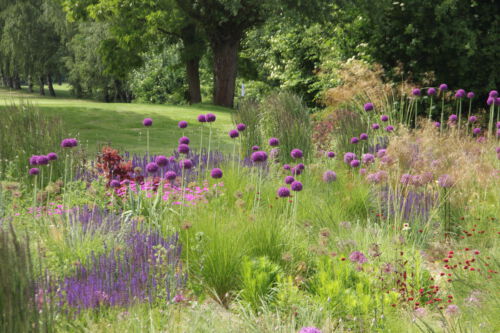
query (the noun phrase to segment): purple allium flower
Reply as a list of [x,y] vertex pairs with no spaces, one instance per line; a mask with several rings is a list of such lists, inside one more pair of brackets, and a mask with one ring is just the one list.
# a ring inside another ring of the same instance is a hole
[[368,154],[363,154],[362,157],[362,162],[365,164],[370,164],[374,162],[375,160],[375,158],[373,154],[367,153]]
[[474,92],[468,92],[467,95],[468,100],[469,99],[473,99],[475,96]]
[[40,165],[47,165],[49,163],[49,159],[48,157],[44,155],[39,155],[41,156],[38,156],[37,160],[37,164]]
[[146,171],[150,173],[154,173],[158,171],[159,167],[155,162],[151,162],[146,165]]
[[178,127],[182,129],[186,128],[188,126],[188,122],[186,121],[181,121],[178,123]]
[[190,143],[190,139],[188,137],[184,136],[180,138],[179,137],[178,143],[180,144],[184,144],[188,145]]
[[420,96],[421,94],[421,90],[418,88],[414,88],[412,91],[412,95],[416,96]]
[[453,186],[454,185],[454,181],[452,177],[446,173],[438,178],[438,185],[444,188],[449,188]]
[[282,187],[278,189],[277,194],[278,196],[283,198],[284,197],[289,197],[290,195],[290,190],[286,187]]
[[165,174],[165,178],[168,180],[175,180],[177,176],[176,172],[174,171],[167,171]]
[[302,172],[302,170],[296,166],[294,168],[293,166],[290,170],[292,175],[297,176],[301,174]]
[[386,155],[387,150],[385,149],[379,149],[377,152],[377,157],[380,158],[381,158]]
[[466,95],[466,93],[464,89],[458,89],[455,94],[455,98],[464,98]]
[[495,97],[491,97],[491,96],[487,99],[486,103],[488,106],[492,105],[495,101]]
[[411,180],[411,177],[413,177],[409,174],[403,174],[400,179],[400,183],[404,185],[409,185]]
[[262,151],[257,151],[251,154],[251,160],[255,163],[265,162],[267,160],[268,156],[266,152]]
[[279,155],[279,150],[280,152],[279,148],[274,148],[270,150],[269,154],[271,159],[275,160],[277,159]]
[[31,168],[29,171],[29,175],[38,175],[40,171],[39,170],[38,168]]
[[50,152],[52,153],[47,154],[47,156],[50,161],[54,161],[58,159],[58,155],[54,152]]
[[386,122],[390,119],[389,118],[387,115],[383,115],[380,117],[381,121]]
[[392,132],[394,129],[395,128],[391,125],[388,126],[384,129],[388,132]]
[[155,158],[155,162],[159,167],[163,167],[167,165],[168,161],[167,157],[162,155],[160,155]]
[[240,123],[236,125],[237,130],[240,132],[242,132],[246,130],[246,125],[242,123]]
[[304,170],[305,169],[305,165],[302,163],[298,163],[296,167],[301,170]]
[[205,119],[206,117],[206,122],[215,122],[216,118],[216,115],[212,113],[208,113],[207,115],[206,113]]
[[147,127],[148,127],[152,126],[153,122],[154,121],[150,118],[145,118],[143,121],[143,125]]
[[172,163],[176,161],[176,160],[175,156],[171,156],[168,158],[169,162],[173,162]]
[[293,149],[290,154],[292,158],[297,159],[302,158],[303,156],[303,152],[299,149]]
[[179,167],[185,169],[191,169],[193,166],[193,162],[189,159],[184,159],[179,162]]
[[364,104],[364,109],[365,111],[369,111],[373,110],[374,106],[373,103],[368,103]]
[[365,263],[368,261],[364,254],[359,251],[354,251],[349,255],[349,259],[353,262],[355,262],[361,264]]
[[283,167],[284,170],[291,170],[291,166],[287,164],[284,164]]
[[446,313],[449,315],[455,315],[459,313],[459,309],[457,305],[452,305],[454,304],[447,306]]
[[438,128],[441,126],[441,123],[436,121],[435,123],[434,121],[434,125],[437,129]]
[[32,155],[29,160],[29,164],[32,165],[38,165],[38,157],[40,156],[36,155]]
[[360,166],[360,161],[356,159],[355,159],[351,161],[350,164],[351,167],[355,168]]
[[252,147],[252,151],[257,151],[261,148],[259,146],[255,145],[253,146]]
[[120,182],[118,180],[114,179],[110,181],[109,186],[113,188],[117,188],[120,187]]
[[181,303],[187,300],[182,294],[177,294],[177,296],[176,294],[172,300],[175,303]]
[[451,122],[455,122],[459,119],[458,118],[456,114],[453,114],[449,116],[448,120]]
[[278,146],[279,144],[279,139],[272,137],[274,138],[270,138],[268,143],[269,143],[270,146]]
[[303,188],[303,187],[302,183],[298,181],[294,181],[291,185],[292,192],[293,191],[294,191],[298,192],[302,190]]
[[448,90],[448,88],[447,84],[443,84],[445,83],[441,84],[440,83],[439,89],[440,91],[444,91]]
[[188,145],[186,144],[180,144],[177,149],[180,154],[188,154],[190,149]]
[[468,120],[470,123],[473,123],[477,121],[477,117],[473,115],[469,117]]
[[222,178],[223,174],[222,170],[219,168],[215,168],[211,170],[211,177],[215,179],[219,179]]
[[373,123],[371,126],[372,129],[376,130],[380,128],[380,125],[377,123]]
[[436,89],[432,87],[430,88],[428,88],[427,93],[427,95],[432,96],[436,94]]
[[318,328],[314,327],[304,327],[298,332],[301,333],[322,333]]
[[363,175],[366,174],[367,170],[366,168],[362,168],[359,170],[359,174]]
[[474,128],[472,132],[473,132],[473,135],[479,135],[481,132],[481,128]]
[[381,171],[376,172],[371,174],[368,174],[366,177],[367,180],[373,183],[377,184],[381,182],[386,180],[388,175],[386,171],[381,170]]
[[352,137],[350,141],[351,143],[352,144],[356,144],[360,141],[359,140],[357,137],[353,137],[353,139]]
[[333,152],[328,152],[327,155],[327,157],[332,158],[334,158],[335,157],[335,153]]
[[291,184],[295,181],[294,177],[290,176],[286,176],[284,181],[285,181],[286,184]]
[[363,140],[367,140],[368,138],[368,134],[364,133],[361,133],[360,135],[360,139]]
[[496,128],[499,129],[500,129],[500,121],[498,122],[496,122]]
[[197,119],[200,123],[204,123],[208,120],[206,120],[206,116],[204,114],[200,114],[201,115],[198,115]]
[[496,97],[498,98],[495,98],[494,104],[497,106],[500,106],[500,97]]
[[239,137],[239,133],[238,130],[232,129],[234,130],[230,130],[229,133],[229,137],[234,139],[235,138]]
[[498,147],[497,146],[496,151],[497,154],[500,153],[500,147]]
[[489,97],[491,97],[495,98],[499,96],[498,91],[494,90],[491,90],[489,93]]
[[346,164],[350,164],[350,162],[354,160],[355,158],[356,160],[356,156],[355,154],[351,152],[348,152],[344,154],[344,161]]
[[71,148],[77,146],[78,142],[76,139],[72,138],[66,138],[61,141],[61,147],[66,148]]
[[332,182],[336,180],[337,176],[335,172],[330,170],[326,170],[328,171],[325,171],[322,178],[324,182],[328,183]]

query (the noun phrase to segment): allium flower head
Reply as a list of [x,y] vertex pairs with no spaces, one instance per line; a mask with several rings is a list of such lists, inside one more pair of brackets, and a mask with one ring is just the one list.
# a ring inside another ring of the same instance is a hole
[[291,188],[292,190],[298,192],[302,190],[303,188],[303,187],[302,183],[298,181],[294,181],[293,183],[292,181]]
[[290,170],[290,171],[293,176],[297,176],[301,174],[302,172],[302,171],[299,167],[295,166],[296,167],[292,167]]
[[252,151],[257,151],[261,148],[259,146],[255,145],[253,146],[252,147]]
[[186,121],[181,121],[178,123],[178,127],[182,129],[187,128],[188,124],[188,122]]
[[211,177],[215,179],[219,179],[222,178],[223,174],[222,170],[219,168],[215,168],[211,170]]
[[29,160],[29,164],[32,165],[38,165],[38,157],[40,156],[36,155],[32,155]]
[[215,122],[216,120],[216,115],[212,113],[208,113],[207,115],[206,113],[205,120],[206,118],[206,122]]
[[188,145],[190,143],[190,139],[188,137],[184,136],[183,135],[180,139],[179,137],[178,143],[180,144],[184,144]]
[[314,327],[304,327],[298,332],[301,333],[322,333],[318,328]]
[[253,153],[252,152],[251,159],[254,163],[259,163],[264,162],[267,160],[268,156],[266,152],[262,151],[257,151]]
[[351,167],[355,168],[360,166],[360,161],[356,159],[355,159],[351,161],[350,164]]
[[363,140],[367,140],[368,138],[368,134],[364,133],[361,133],[360,135],[360,139]]
[[441,84],[440,83],[439,89],[440,91],[444,91],[448,90],[448,88],[447,84],[443,84],[445,83]]
[[434,125],[437,129],[438,128],[441,126],[441,123],[436,121],[435,123],[434,121]]
[[458,89],[455,94],[455,98],[464,98],[466,95],[466,93],[464,89]]
[[473,134],[475,135],[479,135],[481,132],[481,128],[474,128],[473,130]]
[[40,171],[39,170],[38,168],[31,168],[29,171],[29,175],[38,175]]
[[352,137],[350,141],[351,143],[352,144],[356,144],[360,141],[359,140],[357,137],[353,137],[353,139]]
[[454,185],[454,181],[452,177],[446,173],[438,178],[438,185],[444,188],[449,188],[453,186]]
[[447,306],[446,313],[449,315],[457,315],[459,313],[459,309],[457,305],[452,305],[454,304]]
[[182,294],[177,294],[177,296],[176,294],[172,300],[175,303],[181,303],[187,300]]
[[197,119],[200,123],[204,123],[208,120],[206,120],[206,116],[204,114],[200,114],[201,115],[198,115]]
[[238,130],[232,129],[234,130],[230,130],[229,133],[229,137],[234,139],[235,138],[239,137],[239,133]]
[[283,198],[284,197],[289,197],[290,195],[290,190],[286,187],[283,187],[279,188],[277,192],[278,196]]
[[240,123],[236,125],[237,130],[240,132],[242,132],[246,130],[246,125],[242,123]]
[[167,157],[162,155],[160,155],[155,158],[155,162],[158,166],[163,167],[167,165],[168,161]]
[[436,94],[436,89],[432,87],[430,88],[428,88],[427,93],[427,95],[432,96]]
[[387,151],[386,149],[379,149],[377,152],[377,156],[378,158],[382,158],[384,155],[385,157],[385,155]]
[[283,167],[284,170],[290,170],[291,168],[292,167],[288,164],[284,164]]
[[332,158],[334,158],[335,157],[335,153],[333,152],[328,152],[327,155],[327,157]]
[[285,181],[286,184],[291,184],[295,181],[294,177],[290,176],[286,176],[284,181]]
[[292,158],[297,159],[302,158],[303,156],[303,152],[299,149],[293,149],[290,154]]
[[459,119],[458,118],[456,114],[453,114],[449,116],[448,120],[451,122],[455,122]]
[[167,171],[165,174],[165,178],[168,180],[175,180],[177,176],[176,172],[174,171]]
[[271,149],[269,153],[270,158],[274,160],[278,160],[277,159],[279,155],[279,150],[280,152],[279,148],[278,148],[274,147],[276,148]]
[[346,164],[350,164],[350,162],[354,160],[355,158],[356,160],[356,156],[355,154],[351,152],[348,152],[344,154],[344,161]]
[[380,170],[382,171],[380,171],[373,173],[367,175],[366,178],[369,182],[377,184],[381,183],[381,182],[386,180],[388,175],[386,171]]
[[49,159],[48,157],[44,155],[39,155],[41,156],[38,156],[37,160],[37,164],[40,165],[47,165],[49,163]]
[[191,169],[193,166],[193,162],[189,159],[184,159],[179,162],[179,167],[183,169]]
[[477,117],[473,115],[469,117],[468,120],[470,123],[473,123],[477,121]]
[[469,99],[473,99],[475,96],[474,92],[468,92],[467,95],[468,100]]
[[74,138],[65,138],[67,139],[63,139],[60,145],[64,148],[70,148],[74,147],[78,145],[78,141]]
[[364,109],[365,111],[369,111],[373,110],[374,106],[373,103],[368,103],[364,104]]
[[367,170],[366,168],[362,168],[359,170],[359,174],[364,175],[366,174]]
[[301,170],[304,170],[305,169],[305,165],[302,163],[298,163],[296,167]]
[[109,186],[113,188],[117,188],[120,187],[120,182],[118,180],[114,179],[115,180],[111,180],[109,184]]
[[349,259],[353,262],[355,262],[361,264],[365,263],[368,261],[364,254],[358,251],[355,251],[350,254]]
[[499,96],[498,91],[494,90],[491,90],[489,93],[489,97],[491,97],[495,98]]
[[409,174],[403,174],[400,179],[400,183],[405,185],[409,185],[411,180],[411,177],[413,177]]
[[147,127],[148,127],[152,126],[153,122],[154,121],[150,118],[145,118],[143,121],[143,125]]
[[495,101],[495,97],[491,97],[491,96],[487,99],[486,103],[488,106],[492,105]]
[[394,129],[395,128],[391,125],[388,126],[384,129],[388,132],[392,132]]
[[371,126],[372,129],[376,130],[380,128],[380,125],[377,123],[373,123]]
[[278,139],[273,137],[274,138],[270,138],[268,143],[269,143],[270,146],[277,146],[279,145],[279,141]]
[[50,161],[54,161],[58,159],[58,155],[54,152],[50,152],[52,153],[47,154],[47,156]]
[[381,121],[386,122],[390,119],[389,118],[387,115],[383,115],[380,117]]
[[496,97],[498,98],[495,98],[494,103],[496,106],[500,106],[500,97]]
[[151,162],[146,165],[146,171],[150,173],[154,173],[158,171],[159,167],[155,162]]
[[177,149],[180,154],[188,154],[190,150],[189,146],[186,144],[180,144]]
[[416,96],[420,96],[421,94],[421,90],[418,88],[414,88],[412,91],[412,95]]
[[326,170],[328,171],[325,171],[322,178],[324,182],[328,183],[332,182],[336,180],[337,176],[335,172],[330,170]]
[[374,162],[375,160],[375,158],[373,154],[367,153],[368,154],[363,154],[362,157],[362,162],[365,164],[370,164]]
[[500,121],[498,122],[496,122],[496,128],[499,129],[500,129]]

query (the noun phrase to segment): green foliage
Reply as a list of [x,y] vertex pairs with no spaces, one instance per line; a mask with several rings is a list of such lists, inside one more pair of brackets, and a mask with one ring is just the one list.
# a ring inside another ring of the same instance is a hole
[[259,103],[255,100],[251,98],[245,98],[240,101],[236,111],[233,115],[235,125],[236,124],[242,123],[247,126],[246,130],[240,134],[240,140],[243,156],[248,156],[252,153],[251,147],[255,145],[261,146],[263,139],[261,133],[261,129],[259,124],[261,115],[260,114]]

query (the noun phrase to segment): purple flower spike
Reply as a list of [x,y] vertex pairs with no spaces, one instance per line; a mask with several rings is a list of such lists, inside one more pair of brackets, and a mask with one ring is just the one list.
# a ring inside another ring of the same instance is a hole
[[206,122],[215,122],[216,120],[216,115],[212,113],[208,113],[207,115],[206,113],[205,120],[206,118]]
[[360,135],[360,139],[363,140],[367,140],[368,138],[368,134],[364,133],[361,133]]
[[274,138],[270,138],[268,144],[269,142],[269,145],[274,147],[279,145],[279,139],[272,137]]
[[193,166],[193,164],[191,160],[187,159],[183,160],[182,159],[179,163],[179,166],[184,169],[191,169]]
[[303,188],[303,187],[302,183],[298,181],[294,181],[291,185],[292,192],[293,191],[298,192],[302,190]]
[[440,85],[439,88],[440,91],[444,91],[448,90],[448,88],[447,84],[444,84],[444,83]]
[[180,144],[177,149],[180,154],[188,154],[190,150],[189,146],[186,144]]
[[147,127],[148,127],[152,126],[153,122],[154,121],[150,118],[145,118],[143,121],[143,125]]
[[150,173],[154,173],[158,171],[159,167],[155,162],[151,162],[146,165],[146,171]]
[[242,132],[246,130],[246,125],[242,123],[239,124],[238,123],[236,127],[239,132]]
[[50,161],[54,161],[58,159],[58,155],[54,152],[52,152],[47,155],[47,156]]
[[163,167],[167,165],[168,161],[167,157],[162,155],[160,155],[155,158],[155,162],[158,166]]
[[368,261],[364,254],[358,251],[355,251],[350,254],[349,259],[353,262],[355,262],[361,264],[365,263]]
[[328,183],[332,182],[336,180],[337,176],[335,172],[330,170],[326,170],[328,171],[325,171],[322,178],[324,182]]
[[374,123],[371,125],[372,129],[376,130],[380,128],[380,125],[378,123]]
[[168,180],[175,180],[177,176],[176,172],[172,171],[167,171],[165,174],[165,178]]
[[206,116],[204,114],[200,114],[197,118],[200,123],[204,123],[208,120],[206,120]]
[[188,124],[188,122],[186,121],[181,121],[178,123],[178,127],[182,129],[187,128]]
[[390,118],[386,115],[382,115],[380,119],[382,120],[380,121],[387,122],[389,119]]
[[368,103],[364,104],[364,110],[367,111],[371,111],[375,108],[374,107],[373,103]]
[[352,137],[350,141],[351,143],[352,144],[356,144],[360,141],[359,140],[357,137],[353,137],[353,139]]
[[215,179],[219,179],[222,178],[223,174],[222,170],[219,168],[215,168],[211,170],[211,177]]
[[34,176],[39,174],[39,172],[40,172],[38,168],[31,168],[29,171],[29,175],[30,175]]
[[188,145],[190,143],[190,139],[188,137],[184,136],[180,138],[179,137],[178,143],[180,144],[184,144]]
[[427,95],[431,96],[436,95],[436,89],[432,87],[430,88],[428,88],[427,93]]
[[299,149],[293,149],[291,152],[291,157],[295,159],[298,159],[303,157],[303,152]]
[[277,194],[278,196],[282,198],[289,197],[290,195],[290,190],[286,187],[282,187],[278,189]]
[[234,139],[235,138],[239,137],[239,133],[238,130],[232,129],[234,130],[230,130],[229,133],[229,137]]

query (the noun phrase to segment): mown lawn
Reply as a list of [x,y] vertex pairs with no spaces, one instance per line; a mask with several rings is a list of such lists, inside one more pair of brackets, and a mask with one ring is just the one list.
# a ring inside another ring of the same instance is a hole
[[[217,115],[217,120],[213,125],[213,142],[217,142],[216,150],[228,151],[231,147],[227,133],[232,127],[231,109],[202,104],[192,106],[186,105],[177,106],[130,103],[105,103],[92,100],[71,98],[67,85],[55,86],[57,97],[41,96],[36,93],[29,94],[25,88],[21,91],[11,91],[4,89],[0,89],[0,107],[13,103],[27,102],[35,105],[45,112],[61,118],[67,131],[68,136],[75,136],[79,138],[81,143],[87,146],[89,153],[93,153],[102,145],[106,144],[135,153],[144,152],[146,148],[146,131],[142,124],[142,120],[146,117],[152,118],[154,123],[150,130],[150,152],[155,153],[169,154],[176,147],[178,138],[182,135],[190,137],[193,147],[197,147],[200,137],[200,126],[196,119],[198,114],[211,112]],[[178,128],[177,123],[181,120],[186,120],[189,124],[188,128],[183,131]],[[208,134],[208,129],[204,128],[205,134]]]

